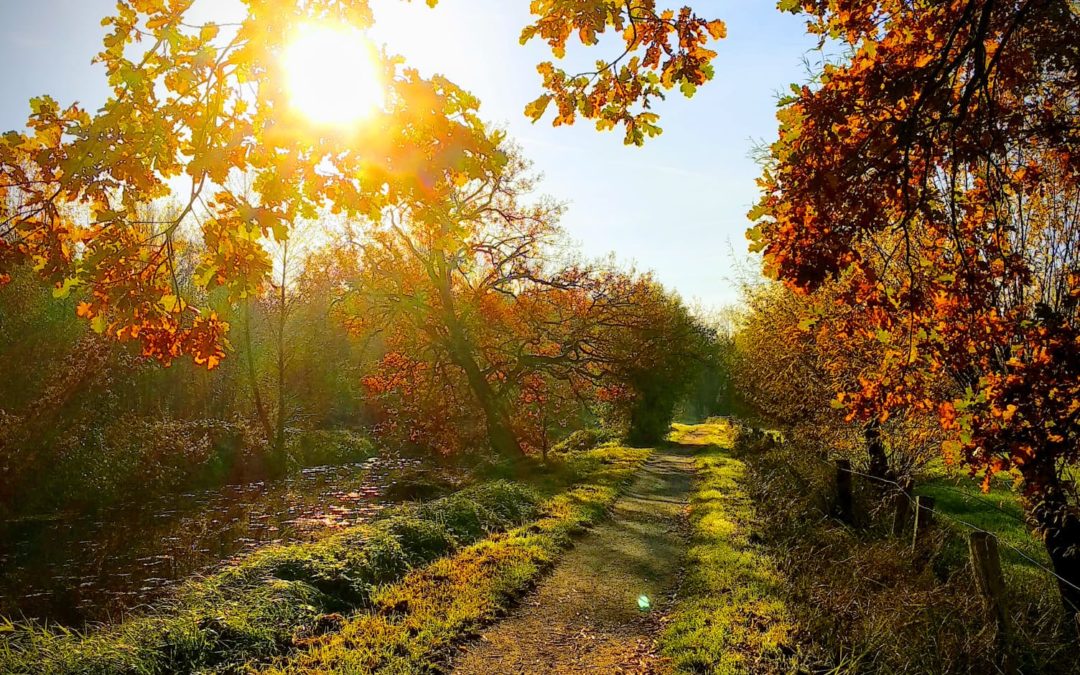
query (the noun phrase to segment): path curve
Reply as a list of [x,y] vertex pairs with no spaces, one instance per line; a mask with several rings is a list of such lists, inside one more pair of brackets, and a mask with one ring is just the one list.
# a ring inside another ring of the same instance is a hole
[[[682,524],[694,468],[689,446],[662,446],[639,474],[628,493],[615,503],[612,517],[584,536],[515,611],[483,634],[452,661],[453,672],[460,675],[606,673],[663,673],[663,662],[654,654],[653,645],[658,622],[677,583],[686,547]],[[648,597],[652,610],[644,612],[638,607],[640,596]]]

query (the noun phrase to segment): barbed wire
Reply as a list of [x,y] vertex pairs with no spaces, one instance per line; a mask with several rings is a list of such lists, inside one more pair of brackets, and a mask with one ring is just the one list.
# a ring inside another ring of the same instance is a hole
[[969,501],[986,506],[995,510],[1006,516],[1012,520],[1020,524],[1027,524],[1026,519],[988,500],[966,492],[956,487],[941,483],[937,483],[934,488],[940,488],[957,494]]
[[[1025,553],[1019,548],[1001,537],[998,533],[987,530],[957,517],[937,509],[918,504],[916,497],[908,492],[903,485],[894,480],[860,472],[850,468],[845,468],[847,472],[855,475],[895,487],[902,494],[917,508],[922,508],[950,521],[958,523],[978,532],[984,533],[993,537],[996,541],[1014,552],[1034,566],[1054,578],[1059,582],[1072,589],[1080,592],[1080,587]],[[1062,601],[1068,604],[1076,611],[1080,612],[1080,608],[1062,595]],[[838,467],[819,457],[813,457],[825,465],[834,469]]]

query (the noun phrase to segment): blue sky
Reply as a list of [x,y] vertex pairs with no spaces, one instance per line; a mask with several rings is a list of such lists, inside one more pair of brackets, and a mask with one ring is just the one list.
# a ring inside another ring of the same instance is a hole
[[[571,128],[552,128],[547,120],[534,125],[523,117],[522,107],[539,93],[535,63],[550,58],[542,44],[518,45],[517,35],[528,20],[528,0],[443,0],[434,11],[421,1],[373,0],[377,22],[374,37],[425,73],[442,73],[480,97],[484,117],[506,128],[544,176],[540,190],[568,204],[564,226],[586,256],[599,256],[614,251],[620,260],[654,272],[665,285],[709,307],[736,302],[732,266],[745,255],[746,213],[755,200],[758,168],[749,155],[756,143],[774,139],[776,93],[805,78],[803,60],[815,58],[815,40],[805,33],[802,19],[776,11],[774,0],[702,0],[692,3],[701,14],[726,20],[729,37],[717,44],[716,78],[688,101],[675,94],[660,106],[664,133],[641,148],[623,146],[620,133],[597,133],[587,121]],[[76,101],[93,110],[106,96],[104,72],[89,62],[100,47],[100,19],[113,11],[115,0],[0,0],[0,49],[4,95],[0,100],[0,131],[24,125],[30,96],[49,93],[63,103]],[[227,20],[237,12],[236,0],[198,0],[199,19]]]

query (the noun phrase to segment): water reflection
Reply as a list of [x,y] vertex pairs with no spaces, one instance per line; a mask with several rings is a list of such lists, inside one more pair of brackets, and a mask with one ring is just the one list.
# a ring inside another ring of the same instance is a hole
[[216,490],[168,495],[134,504],[117,505],[88,516],[8,524],[0,535],[0,613],[13,618],[25,617],[79,627],[88,622],[109,622],[130,610],[158,599],[179,581],[263,544],[306,540],[328,528],[342,527],[367,521],[381,508],[389,474],[416,464],[416,460],[385,455],[360,464],[312,468],[287,479],[226,486]]

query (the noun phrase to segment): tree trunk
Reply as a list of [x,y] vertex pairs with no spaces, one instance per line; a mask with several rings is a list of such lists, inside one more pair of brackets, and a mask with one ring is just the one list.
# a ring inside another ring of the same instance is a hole
[[440,256],[433,271],[433,280],[437,286],[443,312],[442,319],[449,333],[449,348],[452,361],[464,370],[470,387],[483,412],[490,447],[498,454],[509,457],[520,457],[525,454],[510,424],[509,416],[497,394],[485,376],[476,360],[473,347],[457,314],[450,275],[446,260]]
[[286,465],[285,432],[286,415],[285,402],[285,331],[288,314],[287,296],[286,291],[288,263],[288,241],[283,244],[281,281],[279,286],[277,340],[277,410],[275,435],[273,441],[273,463],[277,471],[284,472]]
[[869,459],[868,470],[869,475],[882,480],[889,480],[890,474],[887,457],[880,432],[880,423],[876,420],[871,420],[864,429],[864,435]]
[[246,359],[249,383],[252,390],[253,399],[258,420],[268,441],[272,440],[272,427],[262,399],[254,362],[251,333],[250,299],[245,299],[244,306],[244,332]]
[[1051,461],[1029,466],[1024,473],[1025,483],[1038,488],[1038,492],[1031,496],[1031,514],[1043,534],[1045,546],[1052,563],[1066,616],[1074,625],[1080,616],[1080,514],[1069,502],[1068,493]]
[[484,376],[472,355],[466,349],[456,350],[455,360],[465,371],[471,389],[481,407],[485,417],[485,422],[489,443],[492,449],[500,455],[511,457],[523,456],[524,452],[511,427],[509,417],[490,384]]
[[1055,571],[1059,578],[1057,582],[1062,599],[1066,615],[1074,623],[1080,615],[1080,520],[1074,515],[1067,518],[1065,525],[1047,533],[1045,543]]

